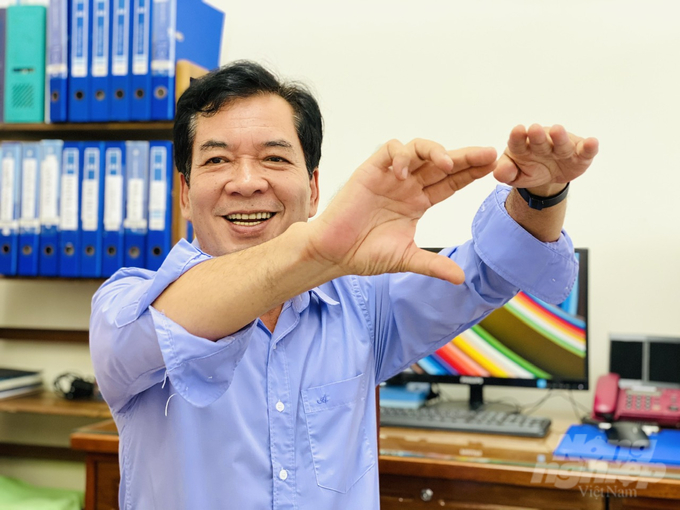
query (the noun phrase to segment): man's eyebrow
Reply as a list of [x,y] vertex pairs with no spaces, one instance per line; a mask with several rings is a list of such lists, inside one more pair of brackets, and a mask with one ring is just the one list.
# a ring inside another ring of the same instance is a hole
[[205,152],[217,148],[222,149],[226,149],[230,146],[225,142],[214,140],[208,140],[202,144],[199,148],[199,152]]
[[275,147],[289,149],[293,150],[293,147],[291,143],[283,139],[279,139],[275,140],[272,140],[261,143],[260,146],[266,148],[271,147]]

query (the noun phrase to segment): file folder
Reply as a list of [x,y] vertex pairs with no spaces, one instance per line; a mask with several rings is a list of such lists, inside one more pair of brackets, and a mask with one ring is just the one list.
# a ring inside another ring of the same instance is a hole
[[19,232],[18,267],[17,274],[21,276],[37,276],[39,259],[39,235],[40,229],[39,206],[39,197],[40,142],[22,142],[21,188]]
[[111,56],[110,60],[111,72],[111,90],[109,115],[111,121],[130,121],[131,101],[129,97],[131,91],[130,68],[130,24],[131,0],[112,0],[111,11]]
[[89,93],[90,109],[90,120],[94,122],[107,122],[109,118],[110,86],[109,69],[110,19],[111,11],[110,0],[92,0],[91,8],[92,12],[91,46],[90,87]]
[[47,71],[49,87],[49,112],[50,122],[55,123],[67,122],[68,118],[67,102],[68,98],[68,64],[69,54],[68,49],[69,31],[69,8],[70,0],[50,0],[47,15]]
[[90,9],[89,0],[71,0],[71,20],[70,63],[68,83],[69,96],[68,103],[68,116],[70,122],[88,122],[90,118],[88,92],[90,85],[89,75],[90,59]]
[[126,211],[124,223],[124,239],[125,247],[124,264],[128,267],[145,267],[146,241],[148,226],[148,208],[147,204],[148,196],[148,181],[149,141],[127,141],[126,146]]
[[59,254],[59,277],[77,277],[80,273],[79,268],[80,234],[80,218],[79,209],[80,201],[82,162],[82,142],[65,142],[62,151],[62,158],[60,190],[61,191],[60,202]]
[[59,214],[61,169],[63,140],[41,140],[40,190],[40,206],[39,210],[40,216],[39,267],[39,275],[53,277],[59,274],[58,260],[59,256]]
[[102,269],[102,240],[104,193],[104,181],[102,173],[104,166],[104,142],[84,142],[82,146],[82,176],[80,210],[81,238],[80,261],[80,277],[96,278],[101,277]]
[[183,60],[189,61],[206,70],[218,67],[224,16],[223,13],[199,0],[153,0],[152,15],[152,53],[151,62],[152,84],[152,120],[173,120],[175,113],[175,94],[177,83],[175,76],[175,69],[178,61]]
[[151,0],[133,0],[132,13],[132,22],[131,77],[132,93],[130,97],[131,105],[130,116],[132,121],[147,121],[151,119],[151,102],[150,98],[151,90],[150,52],[151,40],[151,25],[152,7]]
[[46,8],[40,5],[15,5],[7,7],[6,14],[4,120],[7,123],[44,123],[45,105],[45,88]]
[[18,227],[21,181],[21,142],[4,142],[1,147],[2,153],[2,174],[0,178],[0,274],[7,275],[16,275],[18,259],[17,253],[18,249]]
[[147,250],[146,265],[147,269],[158,270],[172,247],[172,197],[173,169],[172,142],[166,141],[151,141],[149,151],[149,202]]
[[[0,97],[4,98],[5,94],[5,77],[6,33],[6,8],[0,8]],[[4,99],[0,101],[0,122],[4,122]]]
[[125,142],[107,142],[105,147],[105,165],[104,169],[105,181],[104,217],[103,228],[102,276],[109,277],[124,265],[124,239],[123,216],[125,208],[125,193],[124,180],[126,164],[125,158],[126,154]]

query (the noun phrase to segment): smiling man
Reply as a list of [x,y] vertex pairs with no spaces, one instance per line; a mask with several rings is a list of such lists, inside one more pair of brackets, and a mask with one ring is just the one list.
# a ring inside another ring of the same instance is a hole
[[[317,103],[304,87],[279,82],[272,74],[252,62],[235,62],[193,83],[178,102],[175,126],[175,163],[181,174],[181,206],[184,217],[194,223],[195,242],[179,241],[157,272],[134,268],[121,269],[94,295],[90,329],[92,355],[98,382],[120,431],[121,509],[379,509],[375,386],[430,353],[510,299],[520,288],[549,301],[558,302],[567,297],[577,272],[571,242],[562,229],[568,183],[585,172],[597,152],[597,140],[575,137],[559,126],[512,129],[506,152],[497,160],[493,148],[446,149],[432,141],[389,142],[358,168],[322,214],[311,222],[318,209],[322,122]],[[437,255],[418,249],[413,240],[417,222],[430,207],[491,172],[503,183],[484,202],[473,222],[473,240]]]

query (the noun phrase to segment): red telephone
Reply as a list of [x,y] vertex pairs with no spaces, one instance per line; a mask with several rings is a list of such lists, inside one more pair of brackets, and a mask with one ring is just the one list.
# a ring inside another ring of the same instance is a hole
[[658,388],[653,386],[630,388],[619,388],[619,375],[611,373],[601,376],[598,380],[594,399],[593,412],[593,419],[612,421],[625,420],[650,421],[662,426],[671,427],[680,427],[680,389]]

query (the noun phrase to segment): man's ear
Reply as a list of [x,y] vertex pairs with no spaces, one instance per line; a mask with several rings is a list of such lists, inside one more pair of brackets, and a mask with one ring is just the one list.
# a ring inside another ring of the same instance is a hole
[[312,218],[316,213],[318,208],[319,198],[319,182],[318,184],[319,171],[318,167],[314,169],[311,179],[310,177],[310,192],[311,190],[310,199],[309,218]]
[[184,174],[180,172],[180,207],[183,219],[187,221],[191,221],[191,209],[189,199],[189,185],[188,185]]

